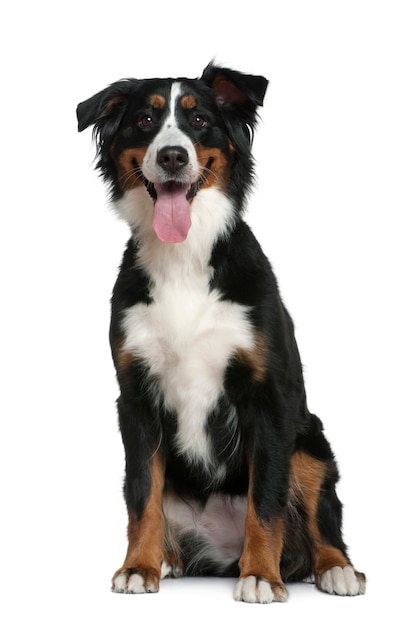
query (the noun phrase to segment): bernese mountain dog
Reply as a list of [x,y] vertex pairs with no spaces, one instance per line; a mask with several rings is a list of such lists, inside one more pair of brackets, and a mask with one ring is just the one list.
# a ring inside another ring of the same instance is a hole
[[272,267],[243,217],[245,202],[255,173],[251,148],[258,107],[262,105],[268,82],[263,76],[249,75],[210,63],[199,79],[124,79],[112,84],[77,106],[79,132],[92,125],[97,147],[97,166],[108,186],[114,208],[132,230],[113,291],[110,340],[120,391],[117,406],[126,459],[124,491],[128,514],[128,546],[125,560],[112,579],[112,591],[123,593],[156,592],[165,576],[237,576],[234,598],[239,601],[263,603],[287,600],[286,582],[310,580],[325,593],[354,596],[365,592],[365,576],[352,566],[342,535],[342,506],[336,494],[338,467],[319,418],[308,411],[301,364],[291,319],[281,299]]

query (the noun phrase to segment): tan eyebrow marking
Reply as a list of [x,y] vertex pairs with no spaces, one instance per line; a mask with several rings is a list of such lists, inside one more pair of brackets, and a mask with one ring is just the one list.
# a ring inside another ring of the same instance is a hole
[[149,101],[152,107],[158,109],[162,109],[165,105],[166,102],[164,97],[162,95],[158,94],[153,94],[155,95],[151,95]]
[[193,95],[189,94],[182,97],[180,102],[182,106],[186,109],[191,109],[196,107],[197,103],[196,99]]

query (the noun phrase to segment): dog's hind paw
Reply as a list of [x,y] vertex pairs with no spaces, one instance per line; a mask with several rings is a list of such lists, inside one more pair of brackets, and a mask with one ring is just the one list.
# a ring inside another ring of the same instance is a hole
[[164,560],[161,565],[161,580],[165,578],[177,578],[182,576],[183,572],[182,565],[178,563],[170,563]]
[[120,570],[114,575],[112,583],[112,591],[116,593],[136,594],[151,593],[159,592],[159,576],[153,573],[138,569],[129,568],[124,570]]
[[243,601],[249,603],[258,603],[265,604],[273,602],[285,602],[289,596],[286,587],[281,583],[270,583],[264,579],[253,576],[239,578],[234,590],[234,599],[237,601]]
[[343,596],[354,596],[364,594],[366,586],[365,575],[355,571],[353,567],[349,566],[343,567],[338,566],[332,568],[321,574],[316,576],[316,584],[319,589],[327,593]]

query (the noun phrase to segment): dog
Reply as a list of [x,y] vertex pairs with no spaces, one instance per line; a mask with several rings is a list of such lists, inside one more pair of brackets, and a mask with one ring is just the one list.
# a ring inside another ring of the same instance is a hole
[[199,79],[122,79],[77,106],[79,132],[92,125],[97,147],[97,167],[108,186],[113,206],[132,229],[112,295],[110,341],[120,392],[117,407],[126,460],[124,493],[128,514],[128,546],[125,561],[112,577],[112,591],[122,593],[158,592],[161,579],[167,576],[236,576],[234,599],[252,604],[287,600],[286,582],[311,580],[324,593],[355,596],[365,592],[366,577],[352,566],[342,535],[342,506],[334,489],[339,477],[336,461],[319,418],[308,411],[301,364],[291,319],[282,301],[272,267],[243,217],[247,195],[254,178],[253,135],[268,83],[264,77],[241,73],[210,62]]

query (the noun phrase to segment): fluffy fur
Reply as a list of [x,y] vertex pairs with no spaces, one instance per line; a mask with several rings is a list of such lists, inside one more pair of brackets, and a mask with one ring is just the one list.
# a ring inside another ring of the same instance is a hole
[[237,575],[234,598],[248,602],[284,601],[288,597],[284,581],[299,581],[312,577],[319,588],[329,593],[354,596],[365,591],[365,577],[351,565],[341,533],[341,506],[334,489],[339,476],[335,460],[319,419],[307,409],[301,364],[290,317],[282,302],[271,266],[242,216],[253,173],[251,146],[258,108],[263,102],[268,80],[209,64],[200,79],[123,79],[77,106],[80,132],[92,124],[97,142],[97,166],[108,185],[115,208],[132,228],[113,293],[110,338],[120,390],[118,402],[119,422],[126,455],[125,497],[129,518],[126,561],[113,577],[113,591],[128,593],[157,592],[161,577],[182,575]]

